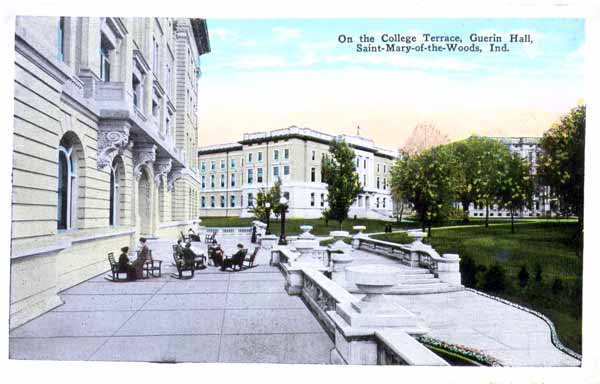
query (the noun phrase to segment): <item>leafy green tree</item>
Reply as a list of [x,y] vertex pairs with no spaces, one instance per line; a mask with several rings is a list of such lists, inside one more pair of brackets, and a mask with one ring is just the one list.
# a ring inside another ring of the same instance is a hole
[[398,189],[413,206],[418,217],[422,224],[423,228],[427,227],[429,236],[431,236],[431,228],[432,222],[441,221],[446,217],[451,208],[454,197],[453,181],[456,165],[448,146],[439,146],[427,150],[415,155],[404,153],[392,168],[392,179],[393,187]]
[[561,210],[567,215],[572,214],[578,217],[581,229],[583,225],[584,205],[584,178],[586,105],[579,105],[571,110],[567,115],[561,117],[560,121],[544,134],[540,142],[541,153],[539,157],[537,170],[540,180],[540,184],[550,186],[553,192],[558,198]]
[[487,291],[494,292],[503,292],[506,288],[506,272],[504,268],[498,264],[493,264],[490,268],[486,270],[483,276],[483,289]]
[[258,192],[252,212],[253,212],[255,218],[263,222],[266,222],[267,216],[266,202],[270,203],[270,207],[269,211],[277,217],[280,215],[281,209],[280,203],[281,193],[281,181],[278,179],[270,189],[268,190],[263,189]]
[[469,219],[469,206],[477,200],[477,194],[475,188],[475,181],[477,174],[477,162],[478,154],[481,153],[485,143],[478,136],[472,136],[467,139],[451,143],[449,147],[455,159],[457,166],[454,183],[457,200],[461,203],[464,214],[463,221],[468,223]]
[[501,171],[503,176],[500,180],[498,187],[498,200],[499,206],[509,210],[511,217],[511,233],[515,233],[514,222],[514,218],[515,212],[520,210],[526,206],[531,206],[534,189],[533,177],[530,175],[531,165],[517,154],[511,154],[501,166],[505,168]]
[[475,176],[473,180],[473,187],[475,191],[476,199],[476,203],[480,203],[484,205],[486,210],[485,223],[486,229],[489,224],[489,209],[492,204],[499,201],[499,197],[503,181],[506,176],[506,163],[510,157],[510,152],[502,143],[497,140],[490,138],[479,138],[481,147],[477,151],[473,159],[473,164]]
[[407,203],[406,198],[403,196],[402,191],[395,187],[392,187],[391,190],[392,203],[394,208],[394,216],[399,224],[402,220],[404,210]]
[[520,287],[525,287],[527,284],[529,280],[529,273],[526,266],[524,265],[522,265],[520,270],[518,274],[518,278]]
[[350,206],[362,191],[359,181],[359,177],[356,171],[354,159],[355,153],[344,140],[335,140],[331,142],[329,149],[331,156],[324,157],[322,161],[322,173],[324,182],[328,185],[328,208],[322,213],[325,219],[338,221],[341,229],[343,221],[347,219]]

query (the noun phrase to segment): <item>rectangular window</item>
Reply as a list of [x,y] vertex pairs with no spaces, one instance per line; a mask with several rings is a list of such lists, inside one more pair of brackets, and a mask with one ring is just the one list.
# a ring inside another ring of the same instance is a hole
[[135,107],[140,108],[141,108],[142,99],[143,93],[143,88],[141,85],[141,81],[138,77],[134,75],[132,78],[133,101]]
[[215,172],[214,171],[216,170],[216,163],[215,161],[211,161],[211,171]]
[[220,206],[221,208],[225,208],[225,196],[221,195],[220,198]]
[[248,199],[248,207],[252,207],[254,206],[253,195],[252,193],[248,193],[247,197]]
[[359,168],[360,161],[359,157],[356,157],[356,168]]
[[211,175],[211,183],[210,187],[213,188],[215,188],[215,175]]
[[363,203],[363,198],[362,196],[358,196],[358,206],[361,207],[362,207]]
[[383,189],[386,190],[387,188],[387,180],[385,177],[383,180]]
[[367,185],[367,181],[366,174],[363,174],[363,186],[366,186]]
[[236,164],[235,159],[231,159],[230,163],[230,167],[233,169],[235,169]]
[[316,170],[313,166],[311,169],[311,182],[315,182],[316,178]]
[[383,201],[383,208],[386,208],[386,198],[383,198],[382,203]]
[[225,187],[225,174],[221,174],[220,181],[220,187],[223,188]]
[[206,163],[203,161],[201,164],[201,169],[203,172],[206,171]]
[[376,208],[379,208],[380,200],[380,199],[378,196],[376,199]]
[[290,169],[288,165],[286,165],[283,168],[283,172],[285,177],[286,176],[290,174]]
[[64,54],[65,50],[64,48],[65,24],[64,26],[65,19],[64,17],[60,17],[58,28],[58,60],[60,61],[64,61]]
[[365,158],[363,161],[363,166],[365,170],[367,167],[367,161]]
[[233,194],[230,198],[230,207],[233,208],[235,207],[235,197]]
[[263,181],[263,169],[261,168],[257,168],[257,181],[258,183],[262,183]]
[[316,157],[316,151],[313,150],[311,156],[311,160],[314,161]]
[[253,169],[248,169],[247,176],[247,182],[248,184],[252,184],[253,182]]
[[201,196],[201,208],[205,208],[206,207],[206,203],[205,196]]
[[232,173],[231,176],[231,187],[235,187],[236,185],[236,177],[235,173]]
[[279,166],[274,166],[273,169],[273,177],[274,179],[279,177]]
[[284,192],[283,195],[284,197],[288,202],[289,205],[290,197],[290,193],[288,192]]
[[320,198],[321,196],[320,205],[322,207],[324,207],[325,203],[325,194],[323,193],[321,193]]
[[212,195],[210,199],[211,201],[211,208],[215,208],[215,197],[213,196]]
[[310,206],[313,207],[314,207],[315,203],[315,193],[311,193],[310,196]]
[[380,179],[381,178],[377,177],[376,182],[376,188],[379,189],[380,189]]
[[110,82],[110,66],[109,51],[111,48],[104,36],[101,36],[100,59],[100,75],[101,81],[106,82]]
[[220,165],[221,171],[225,170],[225,160],[221,160],[220,163]]
[[257,152],[257,161],[260,162],[262,161],[262,152],[258,151],[260,152]]
[[206,186],[206,182],[205,177],[206,176],[202,175],[201,180],[201,187],[203,190]]
[[275,161],[279,160],[279,150],[274,150],[273,157]]
[[289,159],[289,149],[284,149],[284,159],[287,160]]
[[387,173],[387,166],[385,163],[383,166],[383,172],[386,173]]
[[252,161],[252,153],[248,153],[248,163],[251,163]]

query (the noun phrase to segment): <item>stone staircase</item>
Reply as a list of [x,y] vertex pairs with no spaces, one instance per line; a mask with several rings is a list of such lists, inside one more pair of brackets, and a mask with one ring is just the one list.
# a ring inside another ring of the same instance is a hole
[[[459,286],[454,286],[441,281],[426,269],[422,268],[407,268],[403,270],[404,273],[400,284],[394,287],[389,294],[400,295],[431,294],[459,291],[465,287]],[[356,286],[347,286],[348,291],[351,293],[361,293]]]

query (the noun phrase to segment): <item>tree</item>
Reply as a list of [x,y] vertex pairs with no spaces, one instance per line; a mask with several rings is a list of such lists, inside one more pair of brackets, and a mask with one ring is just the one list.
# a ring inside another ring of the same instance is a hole
[[518,274],[519,285],[524,288],[527,284],[529,280],[529,273],[526,266],[524,265],[522,265],[520,270]]
[[578,217],[580,228],[583,229],[584,202],[584,173],[585,151],[585,131],[586,105],[579,105],[571,110],[567,115],[561,117],[560,121],[544,134],[540,142],[541,153],[538,159],[538,166],[537,170],[541,185],[549,185],[553,192],[558,198],[561,210],[566,214],[572,214]]
[[438,146],[414,155],[404,153],[392,168],[392,178],[393,188],[397,188],[413,206],[423,228],[428,227],[428,236],[431,236],[431,226],[433,222],[440,221],[446,217],[451,208],[454,198],[453,181],[456,165],[447,146]]
[[506,163],[510,157],[510,152],[502,143],[494,139],[481,137],[477,151],[475,152],[473,165],[474,169],[473,187],[475,191],[476,199],[475,203],[481,203],[486,207],[485,225],[486,229],[489,224],[489,209],[491,205],[499,200],[500,191],[503,179],[505,178],[506,167]]
[[530,175],[531,165],[517,154],[511,154],[509,158],[501,165],[505,167],[502,172],[503,176],[498,187],[498,202],[500,206],[509,210],[511,217],[511,233],[515,233],[514,224],[514,217],[515,211],[521,210],[525,206],[531,206],[534,189],[533,177]]
[[392,203],[394,208],[394,214],[399,224],[402,220],[402,218],[404,211],[405,206],[407,202],[401,191],[398,188],[392,187],[391,192]]
[[281,182],[279,178],[269,190],[261,189],[258,193],[255,202],[254,207],[252,211],[256,219],[263,222],[266,222],[267,209],[266,208],[266,202],[270,203],[270,207],[269,211],[277,217],[279,216],[281,209],[280,203],[281,193]]
[[402,150],[404,152],[412,155],[420,153],[430,148],[449,143],[447,135],[443,134],[440,130],[436,128],[435,124],[431,122],[422,122],[417,124],[406,141]]
[[362,191],[359,181],[359,177],[356,171],[354,159],[355,153],[344,140],[335,140],[331,142],[329,149],[331,156],[324,157],[322,161],[322,171],[323,179],[327,185],[328,193],[328,207],[323,213],[324,218],[338,221],[341,229],[344,220],[347,219],[350,206]]

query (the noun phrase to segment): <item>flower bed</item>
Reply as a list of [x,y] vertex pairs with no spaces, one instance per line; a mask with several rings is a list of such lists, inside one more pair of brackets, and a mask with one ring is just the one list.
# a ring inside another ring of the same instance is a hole
[[415,339],[428,347],[432,348],[434,350],[439,350],[448,352],[452,355],[456,355],[476,364],[474,365],[495,366],[502,366],[500,361],[474,348],[461,345],[453,344],[428,336],[419,336]]

